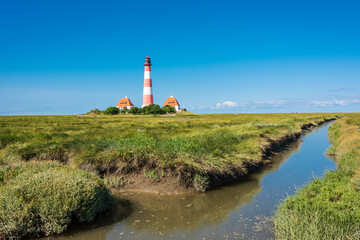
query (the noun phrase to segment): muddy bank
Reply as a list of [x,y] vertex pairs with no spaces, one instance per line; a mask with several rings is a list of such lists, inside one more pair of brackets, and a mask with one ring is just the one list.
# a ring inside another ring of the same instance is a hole
[[182,183],[180,178],[176,176],[169,176],[159,177],[159,179],[153,179],[145,177],[144,171],[137,173],[126,174],[124,177],[126,179],[126,183],[123,187],[119,188],[112,188],[113,191],[118,192],[125,192],[129,191],[134,192],[142,192],[160,194],[181,194],[195,192],[197,191],[194,187],[190,187]]
[[181,194],[195,192],[202,192],[236,180],[262,167],[267,164],[271,164],[271,158],[283,150],[286,146],[299,140],[302,134],[304,134],[310,130],[327,122],[336,120],[338,118],[329,118],[322,121],[316,121],[313,123],[304,124],[300,131],[275,139],[267,139],[267,143],[262,146],[263,152],[261,161],[256,164],[247,163],[243,169],[235,169],[227,174],[216,175],[216,174],[205,176],[203,181],[197,182],[193,180],[191,173],[187,176],[186,174],[180,175],[176,173],[168,173],[164,176],[160,176],[156,179],[146,176],[145,170],[138,172],[129,173],[123,176],[126,180],[121,188],[112,188],[113,191],[130,192],[145,192],[159,194]]

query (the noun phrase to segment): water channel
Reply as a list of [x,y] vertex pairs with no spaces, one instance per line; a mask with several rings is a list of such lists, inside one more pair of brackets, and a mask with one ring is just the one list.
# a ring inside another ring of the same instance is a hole
[[335,162],[328,158],[325,153],[329,146],[327,131],[331,123],[329,123],[304,134],[299,141],[288,146],[279,153],[272,157],[272,163],[231,184],[225,185],[204,193],[198,193],[179,195],[162,195],[138,193],[117,193],[118,203],[115,210],[92,223],[74,227],[61,235],[48,238],[57,240],[128,239],[269,239],[273,238],[271,218],[278,204],[288,195],[294,194],[295,190],[308,182],[315,177],[321,177],[325,171],[337,169]]

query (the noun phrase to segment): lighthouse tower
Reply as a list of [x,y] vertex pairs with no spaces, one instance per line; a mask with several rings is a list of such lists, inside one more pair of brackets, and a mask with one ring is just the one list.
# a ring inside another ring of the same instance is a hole
[[149,57],[148,56],[145,58],[145,62],[144,64],[145,68],[144,77],[144,82],[143,99],[143,103],[142,107],[147,106],[151,104],[153,104],[153,97],[152,88],[151,69],[151,61]]

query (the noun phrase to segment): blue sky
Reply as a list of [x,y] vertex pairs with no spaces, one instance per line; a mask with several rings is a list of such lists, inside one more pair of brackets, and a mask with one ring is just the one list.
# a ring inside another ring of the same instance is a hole
[[42,0],[28,1],[6,0],[0,2],[0,115],[39,114],[74,114],[86,112],[94,108],[104,109],[109,106],[114,106],[124,95],[128,95],[135,105],[142,106],[143,61],[148,54],[152,59],[153,65],[152,70],[154,102],[161,105],[170,94],[175,94],[181,105],[191,111],[202,113],[225,112],[341,112],[360,111],[360,1],[352,1],[163,1],[52,1]]

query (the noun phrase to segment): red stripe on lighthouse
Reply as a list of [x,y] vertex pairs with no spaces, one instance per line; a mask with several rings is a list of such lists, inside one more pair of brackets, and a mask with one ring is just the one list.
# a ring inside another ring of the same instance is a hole
[[152,80],[150,79],[144,79],[144,87],[152,87]]
[[[147,105],[153,104],[153,95],[144,95],[143,98],[143,104],[144,106],[149,106]],[[149,103],[146,105],[145,104],[145,103]]]

